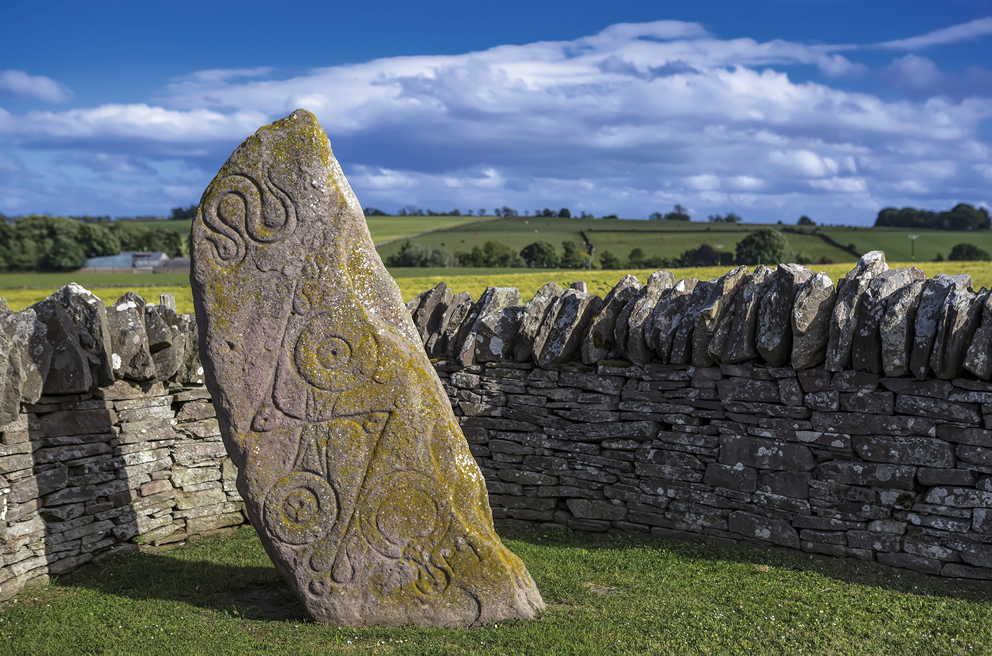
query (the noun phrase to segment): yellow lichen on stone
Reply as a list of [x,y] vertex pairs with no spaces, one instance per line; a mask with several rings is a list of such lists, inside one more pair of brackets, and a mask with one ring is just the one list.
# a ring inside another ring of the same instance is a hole
[[329,142],[312,114],[299,109],[290,116],[265,126],[239,146],[204,194],[192,231],[192,276],[206,380],[216,404],[226,446],[239,469],[238,486],[267,551],[314,619],[338,624],[405,623],[470,625],[509,618],[530,618],[544,605],[523,563],[503,545],[494,531],[484,482],[394,283],[376,254],[359,205],[331,151]]

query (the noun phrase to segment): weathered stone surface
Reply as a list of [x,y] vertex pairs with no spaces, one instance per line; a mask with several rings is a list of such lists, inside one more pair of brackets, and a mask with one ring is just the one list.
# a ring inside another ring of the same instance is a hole
[[917,282],[922,283],[925,278],[925,273],[916,267],[884,271],[872,280],[863,296],[855,317],[855,327],[852,345],[852,365],[854,369],[868,371],[872,373],[883,373],[882,345],[880,326],[887,309],[890,297],[897,291]]
[[[746,267],[742,265],[732,270],[717,280],[709,300],[700,310],[695,319],[695,324],[692,335],[692,364],[697,367],[704,367],[713,364],[715,360],[714,356],[710,353],[710,346],[720,322],[731,309],[742,286],[750,277]],[[723,350],[719,347],[718,352]]]
[[936,337],[942,307],[951,291],[955,289],[967,289],[971,284],[971,276],[964,274],[950,276],[943,274],[937,274],[925,284],[919,300],[914,328],[913,346],[910,357],[909,372],[920,380],[926,379],[930,372],[930,361]]
[[95,383],[88,354],[80,346],[75,325],[65,309],[54,298],[49,298],[32,306],[38,320],[45,324],[47,329],[47,341],[53,347],[49,371],[56,371],[59,375],[49,375],[44,378],[43,394],[72,394],[88,391]]
[[627,305],[630,309],[628,320],[628,331],[625,351],[628,359],[635,363],[642,364],[649,362],[653,356],[653,349],[648,343],[651,326],[650,319],[657,302],[665,290],[672,288],[676,282],[673,274],[668,271],[655,271],[649,277],[647,284],[639,295]]
[[339,624],[476,624],[508,618],[529,618],[544,604],[522,562],[502,545],[493,529],[484,483],[396,286],[383,267],[370,239],[360,206],[334,158],[325,134],[311,113],[299,110],[244,140],[205,192],[192,231],[192,281],[207,385],[213,397],[228,454],[238,468],[238,490],[269,554],[313,619]]
[[797,371],[819,366],[824,362],[829,336],[829,326],[834,307],[836,296],[832,282],[826,274],[822,272],[809,278],[800,286],[796,296],[791,318],[792,334],[791,364]]
[[981,323],[966,351],[966,355],[962,367],[982,380],[992,380],[992,339],[992,294],[986,296],[981,309]]
[[[538,344],[535,344],[535,362],[544,369],[569,361],[577,355],[582,342],[583,335],[593,316],[603,302],[599,297],[570,288],[560,298],[553,316],[555,321],[549,325],[548,336],[537,351]],[[550,313],[544,320],[547,324],[552,317]]]
[[673,333],[671,349],[668,362],[672,364],[687,364],[692,360],[693,342],[693,334],[696,324],[696,319],[700,312],[712,302],[714,291],[720,286],[719,279],[697,282],[674,323],[678,323]]
[[119,378],[129,378],[137,381],[152,379],[155,375],[155,366],[149,347],[144,322],[145,300],[133,292],[127,292],[106,310],[110,329],[113,349],[112,360],[115,375]]
[[839,371],[851,367],[851,352],[856,325],[856,320],[863,297],[874,278],[888,270],[883,251],[872,251],[861,256],[857,264],[844,278],[839,288],[830,324],[829,339],[827,347],[825,365],[828,370]]
[[589,328],[582,345],[582,360],[585,364],[592,365],[601,360],[612,358],[619,355],[615,347],[615,334],[616,322],[619,314],[630,300],[641,289],[641,284],[635,276],[627,275],[607,294],[599,311],[591,320]]
[[475,362],[501,362],[506,360],[513,351],[513,341],[519,329],[520,318],[523,311],[519,291],[515,288],[495,288],[489,287],[479,301],[479,314],[474,331],[475,355]]
[[684,316],[685,307],[691,298],[698,281],[692,277],[678,281],[671,289],[663,291],[658,300],[652,313],[648,342],[652,344],[659,359],[665,363],[669,362],[674,337]]
[[956,378],[964,372],[963,363],[967,349],[980,322],[984,303],[989,294],[985,291],[981,296],[967,289],[956,288],[949,293],[939,315],[938,325],[930,360],[930,368],[936,376],[945,380]]
[[729,515],[729,530],[747,537],[791,548],[799,549],[800,545],[799,535],[796,531],[787,521],[769,518],[741,511],[735,511]]
[[5,331],[0,330],[0,427],[15,422],[20,412],[21,394],[21,387],[20,378],[14,367],[12,360],[12,344]]
[[[755,359],[759,356],[756,344],[759,309],[762,300],[771,284],[773,274],[775,270],[763,265],[758,265],[749,279],[745,281],[741,290],[737,297],[733,313],[726,316],[720,325],[729,324],[722,352],[718,359],[722,362],[733,364]],[[723,332],[718,327],[718,333]]]
[[904,376],[909,370],[910,355],[913,347],[915,322],[923,290],[926,284],[926,280],[914,280],[908,284],[892,293],[887,302],[885,311],[879,323],[879,329],[881,344],[882,366],[886,375],[892,377]]
[[755,346],[761,357],[774,366],[782,366],[788,363],[793,345],[793,310],[798,293],[801,287],[814,273],[807,268],[797,264],[780,264],[770,278],[770,282],[766,292],[761,301],[758,318]]
[[[555,282],[550,282],[541,287],[534,296],[527,304],[521,317],[516,342],[514,355],[517,362],[526,362],[531,360],[535,352],[535,345],[538,350],[542,349],[553,322],[545,324],[545,319],[556,310],[558,301],[565,291]],[[546,326],[545,331],[541,332],[542,326]]]
[[57,290],[53,296],[65,310],[77,328],[77,337],[83,350],[90,354],[94,378],[98,386],[113,384],[114,378],[111,357],[111,340],[104,301],[74,282]]
[[461,292],[453,297],[441,320],[440,337],[436,351],[436,357],[447,359],[454,359],[461,348],[461,341],[467,333],[471,324],[474,320],[473,313],[475,309],[475,301],[469,292]]
[[422,299],[416,311],[412,315],[413,320],[424,345],[425,351],[429,357],[437,357],[437,347],[441,337],[441,330],[442,320],[453,298],[453,291],[442,281],[428,292]]
[[29,308],[17,313],[10,311],[5,300],[0,299],[0,330],[5,332],[10,342],[9,364],[12,369],[9,384],[20,390],[20,400],[29,403],[35,403],[41,397],[44,383],[50,367],[54,347],[47,340],[47,325],[38,319],[34,310]]
[[470,366],[476,362],[477,352],[477,342],[480,335],[480,329],[484,341],[489,333],[488,328],[479,322],[484,317],[494,324],[498,323],[504,309],[513,306],[519,305],[520,301],[519,291],[515,288],[488,287],[466,320],[471,322],[471,326],[461,341],[460,350],[456,357],[457,361],[463,365]]
[[149,336],[149,348],[155,368],[155,378],[164,381],[171,379],[182,368],[186,361],[186,356],[188,332],[184,329],[186,325],[172,309],[162,305],[145,305],[145,318],[146,328],[150,325],[155,325],[156,337],[156,344],[151,343],[151,332],[146,332]]

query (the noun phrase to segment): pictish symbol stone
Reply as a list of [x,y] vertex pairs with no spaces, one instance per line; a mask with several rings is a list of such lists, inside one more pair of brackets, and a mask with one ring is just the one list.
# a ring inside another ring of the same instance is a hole
[[265,548],[312,618],[335,624],[395,624],[472,625],[512,618],[531,618],[544,604],[523,563],[495,535],[484,480],[462,434],[442,386],[424,352],[419,333],[374,248],[359,205],[331,151],[328,139],[312,114],[299,110],[260,130],[237,149],[205,192],[191,234],[192,283],[203,367],[228,452],[239,469],[238,488]]

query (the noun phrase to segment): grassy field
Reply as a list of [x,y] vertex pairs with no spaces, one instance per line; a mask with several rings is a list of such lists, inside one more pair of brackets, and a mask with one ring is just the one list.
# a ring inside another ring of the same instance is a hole
[[[824,228],[818,230],[843,245],[853,244],[859,252],[864,253],[873,250],[883,250],[889,260],[910,261],[912,245],[909,235],[914,234],[919,235],[915,245],[916,262],[932,261],[939,254],[946,258],[954,246],[961,243],[972,243],[992,254],[992,229],[974,232],[952,231],[914,230],[895,228]],[[791,233],[787,238],[792,239]]]
[[309,622],[264,552],[252,528],[244,528],[231,535],[208,538],[171,550],[130,555],[91,565],[44,588],[28,589],[0,606],[0,653],[7,654],[309,654],[715,654],[928,655],[988,653],[992,650],[992,605],[984,588],[858,562],[777,550],[720,547],[564,532],[529,532],[500,528],[507,545],[525,561],[548,606],[534,622],[508,621],[471,630],[427,628],[338,628]]
[[[643,284],[653,271],[649,269],[614,271],[503,269],[432,269],[406,268],[391,270],[406,302],[442,281],[446,282],[455,292],[469,291],[476,300],[488,286],[518,287],[524,300],[529,300],[543,284],[553,281],[566,288],[573,281],[585,280],[589,291],[602,297],[626,274],[636,275]],[[116,287],[89,286],[69,274],[0,274],[0,296],[5,298],[12,309],[19,310],[45,299],[59,286],[75,281],[90,289],[108,304],[119,298],[125,291],[132,289],[151,302],[157,302],[160,294],[170,292],[175,293],[177,309],[180,313],[193,313],[192,298],[188,280],[180,275],[180,284],[143,286],[133,284]],[[972,276],[974,288],[987,287],[992,288],[992,263],[960,262],[924,262],[916,264],[930,277],[942,273],[952,274],[967,273]],[[15,288],[3,288],[8,275],[26,276],[39,275],[62,275],[57,279],[49,279],[51,287]],[[694,277],[701,280],[717,278],[727,272],[729,267],[715,267],[672,270],[677,278]],[[810,265],[814,271],[824,271],[835,281],[847,274],[851,267],[850,263],[827,265]],[[141,281],[159,281],[167,276],[134,276]],[[912,264],[889,262],[892,269]],[[470,270],[474,275],[461,275]]]
[[[487,220],[491,220],[496,217],[444,216],[373,216],[366,219],[370,232],[375,243],[417,234],[428,231],[448,228],[466,223]],[[167,220],[158,221],[142,221],[133,223],[152,229],[164,229],[174,231],[184,235],[189,235],[192,221],[188,220],[179,221]]]
[[[444,246],[451,253],[468,252],[490,240],[501,241],[517,251],[537,240],[549,241],[560,253],[562,241],[573,241],[585,250],[584,241],[580,232],[584,231],[596,248],[596,264],[603,252],[609,251],[625,262],[633,248],[641,248],[646,257],[662,257],[673,259],[703,243],[709,244],[724,254],[728,262],[732,261],[737,243],[754,231],[767,226],[748,224],[690,223],[662,221],[578,219],[531,217],[512,217],[484,224],[459,226],[410,239],[414,243],[421,243],[432,246]],[[838,262],[854,262],[857,258],[812,233],[799,232],[786,234],[792,250],[816,261],[824,258]],[[378,248],[383,258],[399,251],[401,243],[394,243]]]

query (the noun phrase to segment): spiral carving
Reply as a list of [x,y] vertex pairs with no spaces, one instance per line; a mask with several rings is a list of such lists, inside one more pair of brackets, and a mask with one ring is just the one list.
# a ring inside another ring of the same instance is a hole
[[254,181],[246,176],[232,175],[216,179],[204,201],[202,210],[203,222],[210,232],[206,237],[214,246],[216,255],[220,262],[226,264],[236,264],[244,259],[246,252],[246,244],[243,235],[246,218],[250,216],[260,216],[262,207],[260,190]]
[[288,193],[273,181],[269,173],[263,178],[261,184],[250,176],[238,174],[217,178],[203,204],[203,221],[208,230],[207,239],[213,244],[218,260],[224,264],[233,265],[243,260],[247,252],[246,236],[255,242],[268,244],[286,240],[297,228],[297,218],[295,206]]
[[263,243],[274,243],[288,238],[296,230],[297,218],[294,204],[286,191],[276,184],[269,173],[262,179],[268,193],[262,196],[263,205],[259,213],[246,216],[246,229],[249,236],[256,241]]

